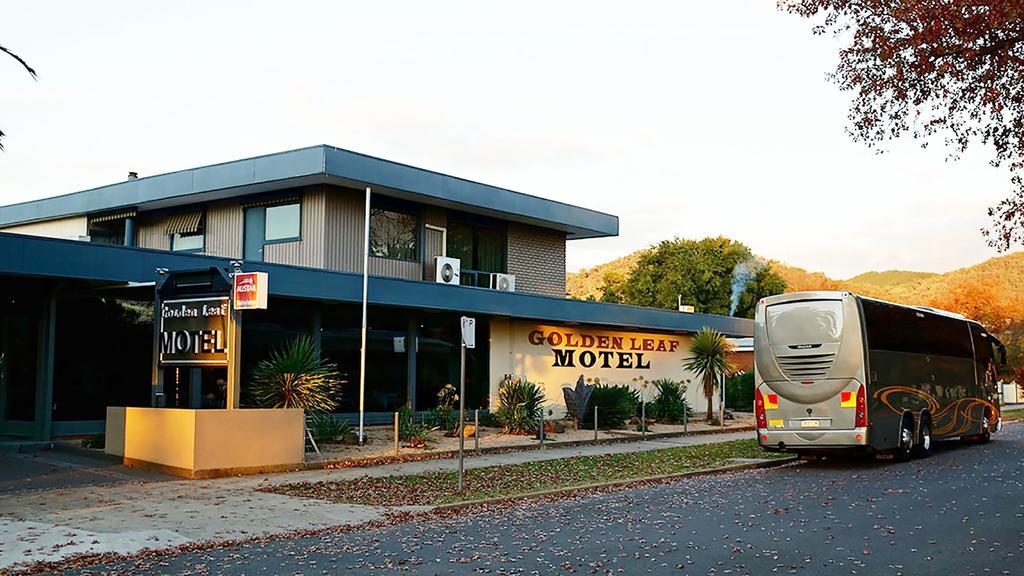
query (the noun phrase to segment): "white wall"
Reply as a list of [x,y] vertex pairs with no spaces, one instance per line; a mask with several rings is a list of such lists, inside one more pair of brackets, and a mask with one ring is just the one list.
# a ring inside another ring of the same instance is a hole
[[0,232],[39,236],[63,239],[77,239],[88,234],[88,217],[84,215],[13,226],[0,228]]
[[[504,319],[493,319],[490,323],[490,386],[491,410],[497,407],[498,387],[506,373],[539,383],[546,394],[547,404],[557,418],[563,416],[565,408],[562,386],[574,386],[581,373],[586,378],[599,378],[601,382],[640,388],[634,379],[640,377],[649,382],[662,378],[687,382],[687,399],[695,411],[704,411],[706,407],[699,380],[694,374],[684,370],[682,364],[689,355],[690,337],[685,335],[612,331],[590,326],[559,326]],[[657,394],[652,385],[643,392],[649,402]],[[645,367],[637,368],[638,360]],[[571,354],[572,366],[567,366]]]

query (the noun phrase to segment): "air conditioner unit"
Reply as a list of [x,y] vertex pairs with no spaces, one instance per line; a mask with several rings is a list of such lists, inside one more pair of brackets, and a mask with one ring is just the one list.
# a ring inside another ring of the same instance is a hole
[[515,275],[509,274],[494,273],[491,274],[490,283],[491,288],[500,291],[515,292],[515,282],[516,278]]
[[460,260],[456,258],[451,258],[442,256],[438,256],[434,258],[435,264],[435,282],[445,284],[460,285]]

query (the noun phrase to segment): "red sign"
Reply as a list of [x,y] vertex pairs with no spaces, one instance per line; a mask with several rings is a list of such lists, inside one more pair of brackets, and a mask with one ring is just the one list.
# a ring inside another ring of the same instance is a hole
[[264,272],[256,272],[242,273],[234,273],[232,294],[233,308],[237,310],[258,309],[267,309],[268,282],[268,274]]

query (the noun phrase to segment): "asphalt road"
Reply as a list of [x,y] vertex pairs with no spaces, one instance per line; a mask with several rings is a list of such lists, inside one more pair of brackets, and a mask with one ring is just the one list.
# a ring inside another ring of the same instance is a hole
[[1024,424],[1010,425],[988,445],[940,444],[932,458],[905,464],[868,461],[823,461],[586,496],[550,503],[534,503],[442,520],[396,525],[358,534],[338,534],[249,545],[240,548],[200,552],[89,569],[86,573],[114,572],[137,573],[316,574],[609,574],[878,574],[895,575],[1024,574]]

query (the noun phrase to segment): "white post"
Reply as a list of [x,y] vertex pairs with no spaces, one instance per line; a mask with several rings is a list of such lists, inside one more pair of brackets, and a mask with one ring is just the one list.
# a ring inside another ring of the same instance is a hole
[[370,229],[370,218],[371,188],[367,186],[365,198],[364,231],[363,267],[362,290],[362,313],[360,359],[359,394],[359,424],[358,437],[360,445],[365,443],[364,426],[365,404],[365,381],[367,334],[367,300]]

